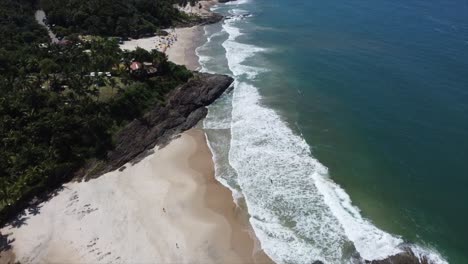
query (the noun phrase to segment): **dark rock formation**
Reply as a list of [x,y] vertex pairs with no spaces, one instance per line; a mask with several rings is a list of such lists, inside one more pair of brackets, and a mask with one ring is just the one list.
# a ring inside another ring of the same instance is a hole
[[420,259],[416,256],[410,248],[406,248],[404,252],[389,257],[382,260],[366,261],[366,263],[373,264],[433,264],[426,259],[428,258],[423,257]]
[[94,177],[113,170],[117,169],[128,162],[138,160],[148,154],[148,150],[150,150],[157,145],[162,146],[167,143],[176,135],[191,128],[207,115],[207,111],[206,106],[212,103],[228,89],[233,81],[231,77],[223,75],[218,75],[202,73],[195,73],[194,77],[186,83],[178,87],[169,94],[166,105],[162,106],[157,106],[142,117],[131,122],[116,135],[116,145],[114,150],[109,153],[104,165],[89,164],[87,170],[82,170],[77,176],[87,176],[86,178]]
[[221,15],[213,12],[208,15],[201,16],[195,17],[187,21],[183,21],[177,22],[175,23],[175,27],[187,27],[200,26],[217,23],[225,18]]
[[217,22],[221,21],[224,17],[221,15],[217,13],[213,13],[209,16],[203,17],[201,20],[201,21],[200,25],[204,25],[217,23]]
[[[201,26],[209,24],[213,24],[218,22],[224,19],[224,16],[221,15],[217,13],[212,12],[208,15],[206,15],[195,17],[187,21],[180,21],[175,23],[175,27],[189,27],[201,25]],[[236,1],[237,0],[218,0],[219,3],[224,3]]]

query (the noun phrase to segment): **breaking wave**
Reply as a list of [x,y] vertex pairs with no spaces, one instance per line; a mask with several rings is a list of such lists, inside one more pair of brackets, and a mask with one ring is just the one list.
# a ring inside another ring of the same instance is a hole
[[[228,71],[235,79],[233,92],[226,95],[209,108],[209,113],[203,125],[208,131],[209,146],[213,150],[217,178],[234,191],[235,199],[244,196],[250,217],[250,221],[266,253],[277,263],[311,263],[318,260],[328,263],[361,263],[363,258],[367,260],[378,260],[402,252],[405,244],[402,238],[379,229],[368,220],[362,217],[358,208],[354,206],[348,194],[328,177],[328,169],[313,157],[309,146],[301,136],[296,134],[275,111],[261,104],[261,96],[255,84],[255,80],[259,74],[267,72],[267,69],[245,65],[246,60],[269,50],[254,45],[242,43],[237,39],[243,34],[237,24],[242,21],[234,19],[225,20],[221,30],[207,37],[207,45],[213,45],[212,41],[216,37],[226,35],[227,39],[221,43],[224,48]],[[448,263],[434,251],[416,245],[411,247],[415,254],[426,257],[436,263]],[[202,70],[210,72],[209,62],[211,57],[199,54]],[[229,12],[234,16],[245,11],[238,8],[243,2],[235,4]]]

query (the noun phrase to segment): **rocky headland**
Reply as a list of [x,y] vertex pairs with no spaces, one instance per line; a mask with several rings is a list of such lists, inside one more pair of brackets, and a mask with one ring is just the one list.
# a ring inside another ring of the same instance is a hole
[[89,164],[76,175],[87,179],[95,177],[116,169],[124,169],[123,165],[133,160],[137,161],[149,154],[149,150],[153,149],[156,145],[163,146],[169,142],[173,137],[193,127],[202,119],[206,116],[207,112],[206,106],[211,104],[227,90],[233,81],[231,77],[225,75],[202,73],[195,73],[194,77],[168,94],[165,105],[158,105],[145,114],[142,118],[136,119],[123,128],[116,136],[115,143],[115,148],[108,155],[106,161],[93,162]]

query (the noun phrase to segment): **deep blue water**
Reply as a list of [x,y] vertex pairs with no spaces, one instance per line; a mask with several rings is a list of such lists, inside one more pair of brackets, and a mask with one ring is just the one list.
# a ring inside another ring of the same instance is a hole
[[405,239],[434,247],[452,263],[468,263],[468,87],[468,1],[364,0],[350,1],[252,0],[248,9],[253,13],[250,30],[255,33],[246,36],[244,40],[274,51],[263,54],[264,64],[274,68],[280,74],[267,79],[261,92],[265,97],[265,103],[280,112],[287,121],[300,132],[311,146],[314,156],[329,169],[331,178],[345,189],[365,217],[369,218],[379,227],[394,234],[402,235]]

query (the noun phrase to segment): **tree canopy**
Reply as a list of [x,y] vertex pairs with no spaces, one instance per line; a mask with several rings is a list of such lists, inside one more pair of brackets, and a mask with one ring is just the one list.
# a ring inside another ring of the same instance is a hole
[[[74,33],[79,33],[97,35],[116,36],[137,37],[155,32],[161,28],[166,28],[172,26],[175,22],[187,20],[189,17],[174,7],[174,4],[186,4],[188,0],[41,0],[41,6],[47,13],[49,24],[56,25],[55,30],[63,35]],[[189,1],[195,4],[195,0]]]
[[[112,137],[126,123],[141,116],[148,108],[163,102],[166,94],[178,85],[188,80],[193,74],[184,67],[176,65],[168,61],[166,55],[155,50],[150,52],[141,49],[131,52],[125,52],[119,49],[117,40],[110,38],[96,38],[91,41],[82,41],[76,36],[67,36],[70,41],[66,46],[50,43],[47,32],[34,21],[35,2],[31,0],[3,0],[0,9],[0,217],[0,222],[4,220],[6,210],[34,196],[57,186],[70,178],[77,169],[90,159],[104,159],[113,146]],[[158,68],[157,74],[147,74],[133,75],[128,68],[133,60],[140,60],[151,64]],[[84,10],[89,1],[83,1]]]

